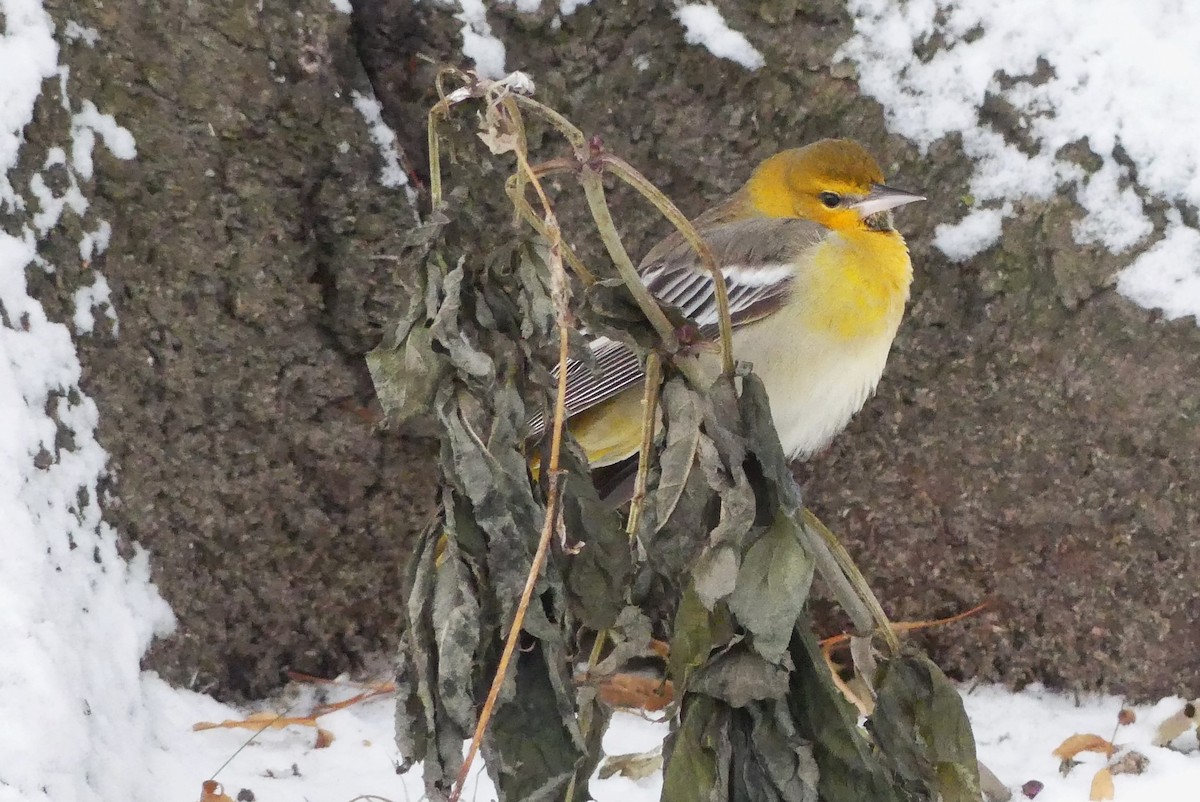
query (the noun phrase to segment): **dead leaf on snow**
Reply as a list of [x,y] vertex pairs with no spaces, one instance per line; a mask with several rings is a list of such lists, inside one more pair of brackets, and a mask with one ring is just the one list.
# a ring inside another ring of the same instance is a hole
[[1116,759],[1111,762],[1109,767],[1112,774],[1127,774],[1140,775],[1146,770],[1150,762],[1148,757],[1141,753],[1133,750],[1129,750]]
[[223,789],[220,783],[213,780],[208,780],[203,782],[202,787],[202,793],[200,798],[200,802],[235,802],[232,798],[223,793]]
[[1111,757],[1116,752],[1116,747],[1109,741],[1097,735],[1088,733],[1072,735],[1062,742],[1059,747],[1054,750],[1052,754],[1064,761],[1071,761],[1080,753],[1086,751],[1097,752],[1103,754],[1107,757]]
[[1104,802],[1107,800],[1113,800],[1115,791],[1112,773],[1107,767],[1097,772],[1091,783],[1091,788],[1089,798],[1090,802]]

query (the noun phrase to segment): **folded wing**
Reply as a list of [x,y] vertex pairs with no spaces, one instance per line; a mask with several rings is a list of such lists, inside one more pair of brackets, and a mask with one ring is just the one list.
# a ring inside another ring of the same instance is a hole
[[[726,283],[731,323],[735,328],[750,324],[776,311],[786,300],[793,287],[796,259],[804,250],[820,241],[828,230],[806,220],[765,219],[718,224],[704,230],[704,237],[716,259]],[[703,337],[714,340],[718,327],[718,310],[712,276],[700,263],[694,251],[677,232],[652,249],[638,269],[649,291],[664,305],[674,306],[699,326]],[[601,336],[588,343],[595,358],[595,369],[577,360],[568,361],[566,410],[569,417],[595,406],[640,383],[644,374],[640,358],[620,341]],[[540,414],[529,420],[531,438],[541,434],[544,422]]]

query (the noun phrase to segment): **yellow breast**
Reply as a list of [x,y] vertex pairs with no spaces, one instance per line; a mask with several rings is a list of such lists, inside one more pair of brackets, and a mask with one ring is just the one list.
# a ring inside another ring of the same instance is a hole
[[849,340],[886,336],[891,340],[902,316],[912,279],[912,269],[906,245],[900,235],[891,231],[856,231],[830,235],[800,257],[798,279],[792,301],[796,306],[801,330],[826,332],[838,338]]
[[740,359],[752,360],[769,393],[773,418],[786,454],[805,457],[823,448],[849,421],[876,388],[902,317],[913,273],[903,238],[893,232],[834,233],[797,256],[795,287],[785,306],[772,316],[735,331],[735,351]]

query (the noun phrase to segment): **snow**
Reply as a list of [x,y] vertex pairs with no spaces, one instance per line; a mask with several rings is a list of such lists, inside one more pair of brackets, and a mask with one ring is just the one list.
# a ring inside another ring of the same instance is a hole
[[691,44],[697,44],[706,48],[715,56],[733,61],[751,71],[759,69],[765,64],[764,58],[742,33],[730,29],[718,9],[712,3],[695,3],[682,6],[676,11],[675,15],[685,29],[685,41]]
[[[1120,774],[1115,779],[1117,802],[1190,802],[1200,778],[1200,756],[1194,731],[1177,738],[1171,749],[1152,745],[1159,724],[1181,709],[1185,701],[1173,697],[1152,705],[1134,707],[1136,722],[1116,729],[1117,713],[1125,706],[1117,696],[1093,696],[1077,699],[1033,686],[1016,693],[995,686],[985,685],[961,690],[975,730],[979,757],[1021,801],[1021,786],[1032,779],[1044,785],[1037,802],[1076,802],[1087,799],[1092,776],[1105,762],[1099,754],[1081,753],[1078,765],[1065,777],[1060,774],[1060,761],[1052,753],[1069,735],[1088,732],[1113,741],[1121,750],[1134,749],[1149,758],[1147,770],[1141,775]],[[301,798],[334,802],[368,794],[392,800],[423,798],[418,768],[401,777],[394,773],[393,712],[390,699],[380,698],[321,717],[318,724],[335,737],[329,748],[315,748],[312,728],[295,726],[262,732],[215,777],[231,797],[247,789],[258,802],[287,802]],[[157,795],[135,798],[165,802],[195,802],[199,788],[253,733],[243,729],[191,730],[195,723],[242,719],[249,711],[227,707],[202,694],[172,688],[150,672],[142,678],[142,694],[150,714],[147,786],[157,788]],[[616,713],[602,743],[607,756],[658,750],[667,732],[667,724],[627,713]],[[662,786],[661,771],[636,781],[619,775],[590,783],[596,802],[651,802],[658,799]],[[291,688],[285,696],[256,710],[303,716],[316,700],[312,687]],[[465,799],[487,802],[497,799],[491,781],[476,767],[466,785]],[[337,700],[350,697],[359,689],[349,684],[332,696]]]
[[[389,188],[404,188],[409,208],[416,220],[418,201],[415,190],[409,183],[407,174],[403,167],[395,133],[382,119],[382,106],[374,96],[365,95],[357,91],[351,93],[354,105],[368,126],[368,134],[378,150],[383,163],[379,175],[379,180],[382,185]],[[349,149],[349,144],[343,141],[338,146],[339,152],[346,153]]]
[[62,34],[65,39],[70,42],[81,41],[89,47],[94,47],[99,41],[99,33],[94,28],[82,26],[81,24],[73,20],[68,20],[63,29]]
[[[141,765],[150,748],[138,663],[154,634],[170,626],[171,614],[150,581],[147,554],[135,550],[128,561],[117,552],[117,534],[102,520],[98,499],[107,457],[94,437],[99,414],[93,402],[79,390],[81,369],[68,328],[48,319],[41,305],[27,292],[26,271],[39,263],[35,240],[67,213],[81,214],[87,205],[74,182],[84,160],[68,165],[64,148],[51,149],[42,169],[68,170],[68,193],[57,198],[41,174],[35,174],[27,190],[38,205],[29,226],[0,231],[0,433],[0,519],[3,523],[4,557],[0,564],[0,706],[8,725],[0,729],[0,800],[88,801],[133,798],[142,779],[127,767]],[[0,0],[5,29],[0,45],[0,206],[19,211],[29,203],[9,178],[44,80],[60,76],[51,20],[33,0]],[[106,144],[126,153],[133,143],[122,138],[112,119],[84,103],[78,125],[100,132]],[[91,146],[72,149],[77,157],[85,152],[90,168]],[[74,123],[64,134],[78,144]]]
[[[262,732],[215,777],[228,795],[236,798],[243,788],[251,792],[256,802],[292,802],[298,799],[340,802],[368,795],[390,800],[417,800],[425,797],[419,767],[402,776],[395,773],[394,712],[391,699],[379,698],[319,718],[319,726],[335,736],[331,746],[316,749],[313,728],[296,726]],[[149,754],[147,786],[157,787],[158,795],[143,797],[148,802],[196,802],[201,785],[255,733],[245,729],[192,730],[194,723],[242,719],[248,712],[223,705],[204,695],[173,688],[149,672],[143,678],[144,695],[153,714],[151,734],[156,749]],[[603,742],[609,755],[655,749],[666,734],[666,725],[618,712]],[[635,802],[657,800],[662,784],[661,773],[637,781],[618,776],[591,783],[596,802]],[[286,697],[260,709],[278,714],[291,707],[290,715],[301,715],[311,709],[315,696],[311,687],[293,688]],[[478,760],[466,782],[463,799],[484,802],[497,799],[494,786]],[[359,689],[347,686],[335,698],[349,698]]]
[[1200,297],[1200,231],[1184,224],[1177,210],[1172,209],[1167,212],[1168,225],[1164,237],[1141,255],[1118,276],[1117,288],[1120,293],[1146,308],[1160,308],[1168,319],[1172,319],[1200,313],[1196,302]]
[[111,225],[106,221],[100,221],[95,231],[84,234],[79,243],[80,260],[87,263],[96,255],[102,254],[108,247],[111,237]]
[[[522,13],[533,13],[539,11],[542,4],[542,0],[499,0],[503,4],[512,6]],[[559,0],[559,13],[563,16],[568,16],[574,13],[578,8],[588,4],[591,0]]]
[[86,100],[82,103],[81,111],[72,117],[72,163],[75,170],[83,180],[91,180],[93,173],[93,153],[96,133],[100,135],[109,151],[117,158],[127,160],[136,158],[136,148],[133,136],[128,130],[117,124],[112,115],[100,113],[92,101]]
[[57,47],[52,37],[53,25],[43,10],[40,0],[0,0],[0,8],[4,21],[3,33],[0,37],[0,177],[0,210],[22,208],[7,174],[16,161],[18,150],[23,141],[22,130],[32,118],[34,102],[40,93],[42,80],[55,75],[57,64]]
[[[840,51],[857,65],[861,88],[884,106],[889,128],[924,147],[955,133],[976,165],[970,189],[976,205],[964,222],[939,229],[937,243],[952,259],[967,259],[997,242],[1003,228],[995,222],[1011,215],[1014,201],[1071,193],[1086,212],[1073,233],[1079,243],[1099,243],[1117,253],[1130,252],[1131,266],[1117,281],[1120,291],[1143,306],[1161,307],[1168,316],[1200,315],[1200,260],[1196,259],[1194,229],[1179,220],[1156,232],[1146,202],[1155,200],[1200,207],[1200,104],[1195,102],[1195,87],[1200,85],[1200,4],[1183,2],[1131,3],[1126,0],[1012,0],[1003,4],[972,0],[848,0],[857,33]],[[988,122],[983,106],[989,99],[1019,120],[1021,144],[1006,141]],[[1099,169],[1090,173],[1070,158],[1071,145],[1085,144],[1099,159]],[[1146,247],[1163,234],[1170,240],[1136,261],[1133,249]],[[936,41],[936,52],[919,54]]]
[[73,322],[77,334],[89,334],[94,331],[95,323],[94,309],[100,308],[113,324],[113,336],[119,335],[116,312],[111,302],[111,290],[104,276],[93,273],[93,284],[77,289],[73,296],[74,311]]
[[1005,203],[1000,209],[980,209],[966,216],[958,223],[941,225],[935,230],[934,244],[951,259],[957,261],[965,261],[978,253],[978,243],[999,241],[1002,231],[1003,220],[1012,213],[1011,203]]
[[1119,802],[1182,802],[1196,799],[1195,789],[1200,780],[1200,753],[1196,749],[1195,730],[1172,743],[1177,749],[1153,746],[1158,725],[1184,707],[1184,699],[1165,699],[1154,705],[1133,707],[1137,719],[1134,724],[1117,728],[1117,714],[1126,705],[1116,696],[1088,696],[1077,701],[1065,694],[1050,693],[1036,684],[1016,694],[995,686],[982,686],[963,691],[964,702],[976,736],[978,756],[1014,793],[1015,800],[1024,799],[1019,788],[1030,779],[1043,783],[1044,789],[1036,796],[1037,802],[1080,802],[1087,799],[1092,776],[1106,763],[1099,753],[1081,753],[1076,759],[1082,763],[1064,777],[1059,774],[1059,759],[1051,754],[1067,737],[1079,733],[1092,733],[1111,740],[1120,748],[1134,748],[1149,759],[1148,769],[1142,775],[1120,774],[1115,776],[1115,799]]
[[461,32],[463,40],[462,51],[464,56],[472,60],[479,75],[485,78],[498,79],[506,75],[505,62],[506,55],[504,43],[493,35],[487,19],[486,5],[483,0],[459,0],[460,12],[454,16],[464,23]]
[[574,13],[579,8],[588,4],[591,0],[560,0],[560,13],[564,16],[568,16]]
[[[37,253],[38,240],[71,216],[85,217],[97,136],[117,159],[137,156],[133,135],[90,101],[69,99],[70,70],[60,62],[51,21],[38,0],[0,0],[0,208],[9,222],[0,232],[0,517],[4,548],[0,567],[0,769],[0,802],[196,802],[202,782],[214,774],[231,796],[246,788],[260,801],[307,799],[335,802],[367,793],[394,800],[423,798],[419,775],[396,776],[392,703],[380,698],[321,718],[336,740],[326,748],[315,748],[311,729],[267,730],[234,757],[249,735],[243,730],[192,731],[194,723],[241,718],[248,713],[189,690],[173,688],[138,665],[153,636],[169,631],[173,617],[150,580],[150,554],[118,547],[118,534],[102,519],[99,501],[108,458],[95,437],[100,412],[79,386],[82,371],[68,325],[51,319],[28,290],[27,271],[57,269]],[[1200,83],[1200,12],[1193,3],[1130,7],[1117,0],[1066,0],[1052,5],[1016,0],[1001,13],[976,2],[852,0],[858,34],[843,52],[858,63],[864,85],[884,103],[893,129],[925,146],[956,132],[979,165],[970,187],[977,204],[963,220],[939,228],[936,244],[954,259],[966,259],[999,237],[1016,201],[1069,190],[1087,211],[1074,236],[1131,253],[1131,265],[1117,280],[1120,292],[1171,317],[1197,314],[1200,293],[1200,234],[1178,209],[1168,208],[1163,231],[1155,231],[1145,207],[1150,197],[1195,208],[1200,202],[1199,108],[1182,93]],[[1043,783],[1038,802],[1083,800],[1102,758],[1089,754],[1064,778],[1051,751],[1069,735],[1087,732],[1111,738],[1122,702],[1114,696],[1074,698],[1033,687],[1016,694],[990,685],[962,688],[982,758],[1016,794],[1027,780]],[[1171,749],[1152,745],[1157,727],[1184,705],[1174,698],[1136,709],[1137,722],[1117,729],[1114,741],[1149,758],[1145,774],[1116,776],[1117,801],[1191,801],[1200,782],[1200,751],[1193,731],[1178,738]],[[56,79],[72,121],[26,186],[14,186],[11,176],[41,87]],[[707,3],[680,7],[678,17],[698,43],[753,70],[763,57]],[[497,77],[503,73],[504,47],[491,33],[483,0],[460,0],[465,53]],[[657,749],[668,726],[619,713],[603,741],[609,755]],[[383,160],[381,183],[406,186],[394,138],[373,98],[354,96]],[[1028,154],[1005,142],[982,121],[979,109],[988,93],[1001,97],[1027,120]],[[93,331],[98,307],[115,322],[110,286],[94,271],[89,285],[77,289],[71,323],[79,334]],[[632,802],[657,799],[663,778],[656,774],[637,781],[618,776],[592,784],[596,799]],[[113,232],[108,222],[91,219],[77,243],[80,261],[89,262],[107,248]],[[311,686],[255,707],[304,714],[316,699]],[[1062,147],[1086,136],[1101,165],[1090,175],[1066,156]],[[925,61],[912,58],[912,46],[938,32],[946,43]],[[494,788],[476,770],[464,799],[494,800]],[[67,24],[61,35],[96,47],[95,31]],[[1002,65],[1016,81],[1002,86],[994,74]],[[560,0],[561,14],[574,12],[579,0]],[[1040,58],[1054,70],[1036,80]],[[533,0],[515,0],[518,11],[537,7]]]

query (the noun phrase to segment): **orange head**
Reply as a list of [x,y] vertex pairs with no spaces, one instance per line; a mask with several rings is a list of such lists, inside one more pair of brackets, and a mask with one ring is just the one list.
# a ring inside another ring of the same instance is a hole
[[882,172],[877,163],[862,146],[851,140],[824,139],[803,147],[780,152],[760,164],[746,185],[746,191],[754,210],[763,216],[810,219],[838,232],[858,229],[891,230],[890,210],[904,204],[925,199],[919,195],[885,186]]

